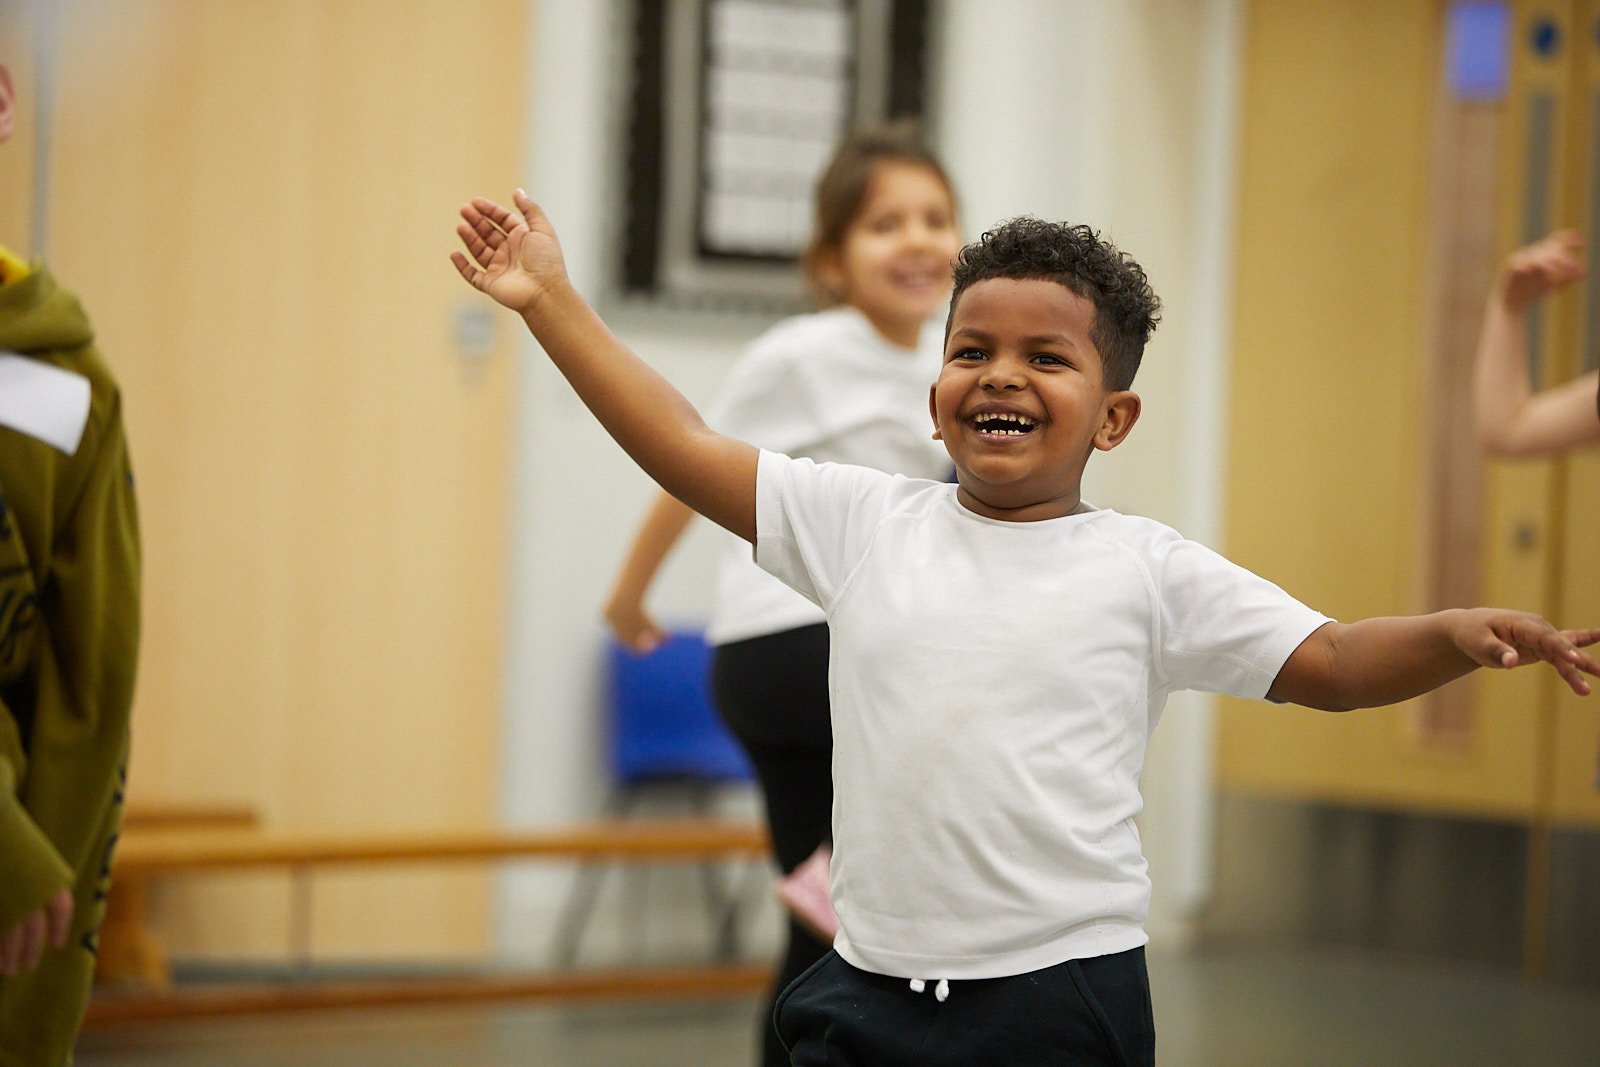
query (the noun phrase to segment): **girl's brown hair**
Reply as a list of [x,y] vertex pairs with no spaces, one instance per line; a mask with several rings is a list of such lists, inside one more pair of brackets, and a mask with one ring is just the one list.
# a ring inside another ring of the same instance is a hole
[[842,295],[829,289],[823,278],[823,265],[827,258],[842,249],[846,232],[865,202],[877,164],[884,162],[900,162],[926,167],[938,177],[954,203],[955,193],[942,165],[922,140],[914,121],[907,118],[860,128],[842,143],[817,181],[813,232],[800,261],[811,295],[820,307],[832,307],[842,302]]

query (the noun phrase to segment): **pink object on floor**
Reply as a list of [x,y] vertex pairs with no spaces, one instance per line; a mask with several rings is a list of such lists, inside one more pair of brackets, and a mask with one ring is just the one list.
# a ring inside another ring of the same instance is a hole
[[831,943],[838,931],[839,922],[829,897],[829,869],[831,861],[831,848],[824,844],[786,876],[779,880],[776,891],[779,899],[799,921],[822,941]]

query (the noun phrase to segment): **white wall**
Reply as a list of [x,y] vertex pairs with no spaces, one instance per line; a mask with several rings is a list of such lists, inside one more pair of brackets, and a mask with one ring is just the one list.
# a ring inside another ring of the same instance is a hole
[[[1090,222],[1143,263],[1168,309],[1137,382],[1146,410],[1126,446],[1091,464],[1086,494],[1095,503],[1159,518],[1206,542],[1218,540],[1219,446],[1228,288],[1236,0],[946,0],[936,42],[933,130],[959,192],[969,237],[997,219],[1025,213]],[[584,412],[530,343],[522,396],[504,777],[504,812],[510,824],[558,823],[591,814],[604,790],[597,698],[600,603],[652,488]],[[626,25],[610,4],[532,0],[535,9],[527,186],[555,220],[580,288],[601,295],[615,243],[613,197],[621,159],[609,136],[622,120],[615,72],[625,56]],[[1210,702],[1184,696],[1171,701],[1147,765],[1145,837],[1156,885],[1151,936],[1180,940],[1210,881]],[[623,338],[697,402],[711,398],[730,361],[766,322],[754,319],[644,313],[613,306],[607,318]],[[500,943],[518,956],[540,952],[565,883],[551,873],[523,872],[505,879]],[[664,572],[653,605],[667,618],[704,619],[708,606],[715,532],[701,525]]]

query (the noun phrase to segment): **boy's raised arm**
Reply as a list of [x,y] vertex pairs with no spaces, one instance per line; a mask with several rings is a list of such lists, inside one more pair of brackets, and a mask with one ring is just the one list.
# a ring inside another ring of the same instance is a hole
[[569,281],[555,232],[541,209],[519,189],[513,199],[515,211],[480,197],[463,206],[457,231],[470,255],[452,252],[452,261],[467,282],[520,315],[547,354],[601,424],[646,473],[685,504],[747,540],[755,540],[756,447],[713,432],[679,392],[617,339]]
[[1311,634],[1288,658],[1267,695],[1272,699],[1333,711],[1392,704],[1426,693],[1480,666],[1510,668],[1542,661],[1551,663],[1574,692],[1587,696],[1591,686],[1582,674],[1600,675],[1600,665],[1579,649],[1600,642],[1600,630],[1559,631],[1537,614],[1488,608],[1446,610],[1428,615],[1372,618],[1350,624],[1328,623]]

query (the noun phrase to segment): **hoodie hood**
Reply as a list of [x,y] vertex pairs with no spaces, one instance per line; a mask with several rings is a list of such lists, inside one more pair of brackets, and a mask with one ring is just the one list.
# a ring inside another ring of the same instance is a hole
[[93,329],[77,298],[59,286],[48,270],[37,267],[28,276],[0,288],[0,350],[29,354],[85,347],[93,340]]

